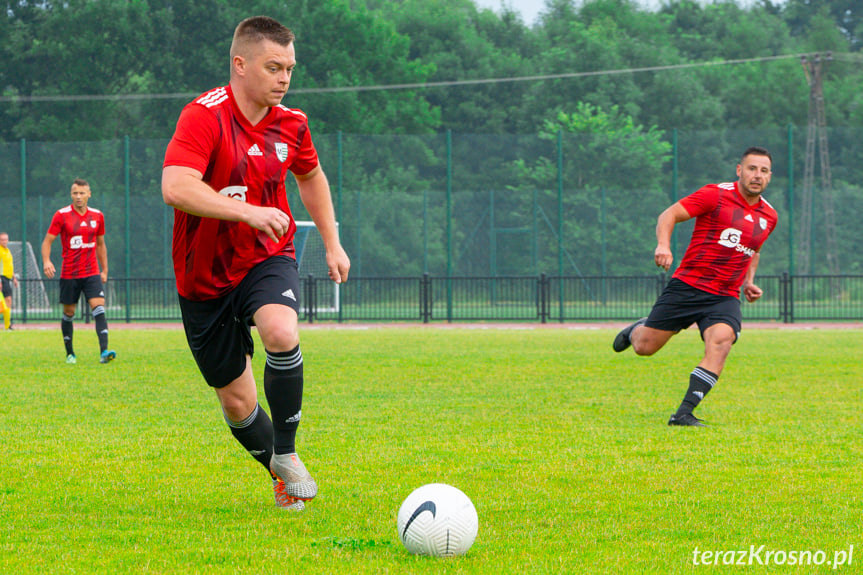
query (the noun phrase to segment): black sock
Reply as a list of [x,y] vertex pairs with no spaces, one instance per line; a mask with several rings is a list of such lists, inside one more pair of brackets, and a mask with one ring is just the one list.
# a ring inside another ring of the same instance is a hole
[[292,350],[287,352],[273,352],[267,351],[267,358],[264,374],[264,389],[271,410],[274,433],[274,452],[278,454],[295,453],[295,438],[301,415],[301,410],[303,386],[303,360],[299,345]]
[[67,355],[74,355],[73,346],[74,316],[74,315],[69,316],[64,314],[61,321],[61,333],[62,333]]
[[270,458],[272,454],[273,432],[272,422],[265,411],[258,404],[250,416],[241,422],[233,422],[225,418],[233,435],[244,448],[260,463],[269,471]]
[[94,320],[100,347],[100,352],[106,351],[108,347],[108,326],[104,308],[103,306],[96,306],[92,311],[92,316]]
[[697,367],[691,372],[689,386],[687,392],[679,408],[676,413],[676,415],[691,413],[717,382],[719,376],[701,367]]

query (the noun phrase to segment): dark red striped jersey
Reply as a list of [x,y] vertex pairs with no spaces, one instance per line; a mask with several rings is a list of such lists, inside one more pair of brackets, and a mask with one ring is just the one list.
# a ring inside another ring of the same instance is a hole
[[201,217],[175,209],[173,237],[173,259],[178,291],[184,298],[201,301],[221,297],[236,287],[253,266],[270,257],[281,254],[294,256],[293,237],[296,227],[287,202],[285,181],[288,171],[299,175],[306,174],[318,165],[318,156],[310,135],[307,118],[302,112],[279,105],[271,108],[265,118],[256,125],[252,126],[238,108],[230,87],[226,86],[209,91],[185,106],[179,118],[175,133],[167,148],[164,166],[182,166],[192,168],[203,174],[203,180],[219,193],[255,205],[279,208],[291,217],[290,229],[278,242],[274,242],[264,233],[244,223]]
[[707,185],[690,195],[680,200],[681,205],[696,219],[694,231],[682,261],[673,276],[693,287],[713,294],[739,297],[740,289],[753,256],[761,247],[778,223],[777,211],[762,197],[755,205],[750,206],[739,191],[737,182]]
[[97,238],[105,234],[104,216],[101,211],[88,207],[85,213],[81,216],[71,205],[60,209],[54,215],[48,230],[49,234],[60,237],[62,248],[62,258],[61,279],[82,278],[100,274],[96,252]]

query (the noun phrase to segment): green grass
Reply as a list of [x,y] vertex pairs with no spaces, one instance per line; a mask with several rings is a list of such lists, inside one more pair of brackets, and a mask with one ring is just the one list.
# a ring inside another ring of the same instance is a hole
[[[403,328],[305,329],[302,333],[306,383],[299,451],[320,485],[320,494],[300,516],[275,509],[266,472],[235,443],[223,421],[214,395],[201,380],[180,330],[114,330],[110,336],[118,361],[100,366],[93,327],[76,324],[77,366],[65,366],[59,330],[0,333],[6,366],[0,398],[0,573],[690,573],[694,550],[740,550],[764,544],[768,550],[833,552],[855,546],[854,562],[842,571],[858,573],[863,559],[863,489],[861,429],[863,333],[858,330],[747,330],[735,348],[717,387],[698,411],[712,426],[706,429],[668,428],[665,422],[683,395],[689,374],[703,350],[695,330],[682,333],[652,359],[611,352],[612,330]],[[471,496],[481,520],[476,542],[466,557],[443,560],[409,556],[398,541],[395,524],[399,504],[415,487],[430,482],[452,483]],[[791,572],[790,566],[755,566],[746,572]],[[740,567],[697,567],[706,572],[740,572]],[[260,383],[263,353],[254,360]],[[830,571],[827,565],[794,572]]]

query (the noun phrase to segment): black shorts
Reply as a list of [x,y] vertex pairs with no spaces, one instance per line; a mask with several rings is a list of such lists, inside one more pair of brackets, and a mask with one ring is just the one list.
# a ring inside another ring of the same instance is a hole
[[0,276],[0,282],[2,282],[2,294],[3,298],[12,296],[13,284],[9,277],[4,276]]
[[211,387],[222,388],[238,378],[246,368],[246,356],[255,353],[250,327],[253,323],[253,316],[258,309],[267,304],[279,304],[289,306],[299,314],[299,302],[300,286],[297,261],[286,256],[274,256],[253,267],[237,287],[222,298],[203,301],[194,301],[179,296],[184,328],[191,351],[204,378]]
[[654,305],[644,325],[656,329],[677,332],[697,322],[703,340],[705,330],[713,324],[723,323],[733,327],[736,340],[741,330],[742,316],[739,299],[731,296],[715,295],[693,287],[673,277],[668,283]]
[[60,291],[59,303],[66,305],[72,305],[77,304],[81,293],[83,292],[87,301],[94,298],[104,298],[105,296],[101,277],[99,274],[82,278],[65,279],[61,278],[59,283]]

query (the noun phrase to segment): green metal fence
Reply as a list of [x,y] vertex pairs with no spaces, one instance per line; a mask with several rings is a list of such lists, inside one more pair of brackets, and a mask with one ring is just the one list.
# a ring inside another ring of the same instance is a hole
[[[396,277],[477,277],[546,276],[582,278],[572,285],[588,285],[588,278],[654,275],[655,218],[667,205],[707,183],[736,180],[735,166],[741,152],[750,145],[766,146],[774,156],[774,178],[765,195],[780,213],[779,227],[762,249],[760,275],[830,274],[825,263],[826,233],[834,234],[841,274],[863,273],[863,234],[859,233],[858,213],[863,213],[863,157],[863,129],[828,129],[834,188],[835,221],[831,227],[823,215],[821,190],[816,190],[811,206],[801,205],[806,129],[787,127],[750,131],[666,132],[667,152],[647,166],[637,153],[612,155],[595,136],[559,134],[555,139],[541,136],[452,134],[375,136],[344,134],[317,135],[315,140],[323,166],[331,180],[342,240],[353,262],[351,278]],[[166,140],[136,140],[124,139],[94,142],[0,142],[0,203],[3,207],[0,228],[14,240],[24,239],[34,248],[36,263],[16,262],[18,275],[27,280],[41,278],[39,247],[54,211],[70,202],[69,187],[75,176],[89,179],[94,194],[89,203],[105,213],[111,279],[160,279],[172,276],[171,249],[172,212],[161,200],[160,179]],[[795,232],[804,209],[812,213],[808,269],[798,270],[799,235]],[[678,262],[691,232],[691,221],[678,228],[673,246]],[[297,219],[309,219],[298,198],[294,184],[288,183],[289,199]],[[552,288],[559,300],[565,299],[565,287]],[[53,258],[59,263],[59,246],[55,241]]]
[[[634,277],[534,276],[486,277],[439,277],[426,275],[411,278],[379,277],[355,278],[341,285],[338,305],[333,305],[330,295],[331,280],[309,276],[301,279],[302,288],[300,320],[304,322],[524,322],[554,323],[612,321],[630,321],[647,314],[666,282],[666,274]],[[790,323],[797,321],[863,321],[863,276],[783,276],[762,276],[758,282],[766,294],[755,304],[743,303],[744,319]],[[109,282],[105,307],[109,320],[124,322],[175,322],[181,319],[173,278],[161,279],[122,279]],[[16,305],[14,316],[17,322],[59,321],[61,311],[58,280],[42,281],[49,303],[24,309]],[[80,305],[81,318],[88,320],[89,306]]]

